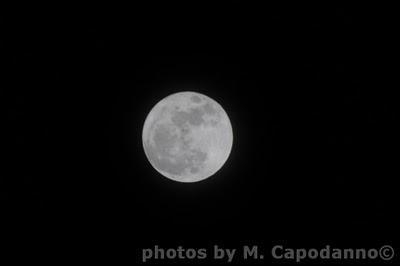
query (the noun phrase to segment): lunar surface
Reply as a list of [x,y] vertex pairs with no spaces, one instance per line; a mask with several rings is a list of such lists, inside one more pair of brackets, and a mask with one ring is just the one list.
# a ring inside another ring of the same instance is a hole
[[145,121],[142,136],[143,145],[146,156],[151,164],[159,173],[168,178],[180,182],[195,182],[203,180],[215,174],[224,164],[228,158],[231,151],[233,140],[233,135],[230,120],[220,104],[203,94],[188,91],[186,92],[181,92],[170,95],[163,99],[155,105],[148,115]]

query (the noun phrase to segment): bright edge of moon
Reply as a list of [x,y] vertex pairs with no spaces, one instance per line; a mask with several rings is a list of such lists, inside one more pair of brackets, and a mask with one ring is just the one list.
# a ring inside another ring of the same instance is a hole
[[201,181],[215,174],[226,162],[231,152],[233,141],[233,135],[231,123],[226,113],[219,103],[207,96],[196,92],[186,91],[169,95],[160,101],[152,108],[145,121],[142,134],[143,147],[147,158],[154,169],[164,176],[175,181],[188,183]]

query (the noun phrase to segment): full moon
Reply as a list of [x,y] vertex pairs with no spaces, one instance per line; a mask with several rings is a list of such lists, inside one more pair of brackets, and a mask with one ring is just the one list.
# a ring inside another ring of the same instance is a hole
[[205,179],[216,173],[224,164],[228,158],[231,151],[233,140],[233,135],[231,123],[226,113],[219,103],[207,96],[199,93],[188,91],[170,94],[160,101],[152,108],[145,121],[142,134],[142,140],[145,153],[148,160],[155,170],[164,176],[172,180],[180,182],[197,182]]

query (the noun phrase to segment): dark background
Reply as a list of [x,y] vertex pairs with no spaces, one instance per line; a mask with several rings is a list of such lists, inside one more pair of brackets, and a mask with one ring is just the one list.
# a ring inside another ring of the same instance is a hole
[[[5,220],[9,222],[4,229],[11,236],[6,244],[15,254],[13,258],[68,260],[84,262],[124,261],[132,265],[139,264],[141,249],[159,245],[169,249],[182,245],[186,248],[220,246],[236,248],[257,243],[268,251],[272,245],[323,247],[327,245],[345,247],[379,247],[384,244],[396,245],[394,235],[396,219],[394,160],[394,125],[398,118],[394,112],[395,99],[378,74],[382,52],[375,41],[384,35],[372,9],[366,11],[363,7],[273,6],[256,6],[232,0],[229,4],[173,3],[87,8],[58,7],[51,11],[31,12],[28,7],[2,19],[5,31],[1,43],[5,67],[2,98],[6,107],[6,162],[0,185]],[[223,106],[231,120],[234,132],[233,150],[225,166],[212,177],[199,183],[187,184],[173,182],[159,175],[147,161],[142,146],[141,137],[144,120],[151,109],[159,100],[173,92],[192,90],[208,95]]]

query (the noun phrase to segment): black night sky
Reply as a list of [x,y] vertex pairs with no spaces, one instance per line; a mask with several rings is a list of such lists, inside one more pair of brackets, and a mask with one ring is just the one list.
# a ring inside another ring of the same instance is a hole
[[[6,244],[15,260],[94,263],[107,261],[116,265],[140,265],[141,249],[157,245],[172,248],[180,245],[189,248],[208,247],[217,244],[228,247],[257,244],[267,250],[275,244],[302,247],[319,247],[324,245],[378,247],[384,244],[396,245],[394,237],[396,222],[394,159],[394,129],[399,117],[394,113],[395,99],[378,74],[380,57],[373,35],[383,34],[372,15],[359,7],[279,6],[254,6],[242,1],[231,1],[227,4],[173,4],[168,1],[161,4],[89,8],[61,8],[35,13],[24,10],[2,18],[3,37],[0,43],[5,69],[1,97],[6,107],[5,142],[6,161],[0,183],[0,194],[4,212]],[[159,175],[147,161],[142,146],[142,130],[145,118],[155,103],[169,94],[187,90],[198,91],[216,100],[223,106],[231,120],[234,133],[233,149],[225,166],[212,177],[202,182],[189,184],[173,182]],[[223,262],[172,261],[146,263],[150,265],[168,265],[173,262],[179,265],[219,265]],[[253,263],[238,260],[236,265],[249,265]],[[253,265],[263,265],[271,261],[266,260]]]

